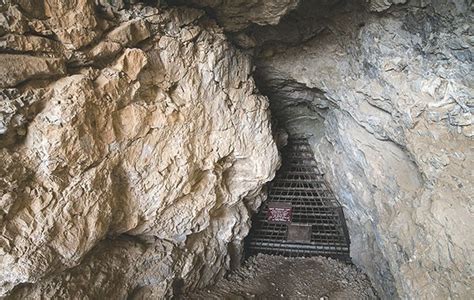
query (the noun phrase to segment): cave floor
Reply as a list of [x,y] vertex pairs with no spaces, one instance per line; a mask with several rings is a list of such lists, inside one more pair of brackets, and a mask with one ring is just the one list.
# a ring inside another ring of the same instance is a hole
[[233,272],[213,286],[181,297],[181,299],[325,299],[378,299],[372,288],[371,284],[366,275],[353,266],[335,260],[322,257],[302,258],[290,258],[260,254],[250,258],[242,267]]

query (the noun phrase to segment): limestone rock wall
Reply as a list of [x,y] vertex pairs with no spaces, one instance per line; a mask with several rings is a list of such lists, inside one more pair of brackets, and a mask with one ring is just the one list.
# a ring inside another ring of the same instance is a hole
[[[472,294],[474,239],[472,235],[474,220],[473,209],[473,105],[472,20],[468,7],[459,2],[445,2],[421,6],[415,2],[391,9],[381,16],[368,13],[364,5],[341,6],[324,11],[310,2],[275,28],[261,28],[247,34],[263,45],[256,60],[259,88],[270,97],[272,110],[282,126],[292,134],[310,135],[318,161],[338,198],[345,208],[352,242],[351,253],[354,262],[367,272],[382,296],[388,299],[399,297],[406,299],[468,299]],[[287,38],[286,32],[301,32]],[[314,22],[314,16],[319,16],[320,25]],[[279,37],[275,34],[278,30],[282,33]]]
[[257,50],[254,58],[260,91],[267,95],[278,126],[293,134],[310,135],[317,159],[348,217],[353,261],[367,272],[382,297],[411,299],[468,298],[472,295],[473,225],[473,127],[472,16],[469,2],[453,0],[427,2],[415,0],[326,1],[294,0],[270,1],[248,0],[237,1],[171,0],[165,2],[188,7],[156,6],[161,1],[115,0],[4,0],[0,2],[0,274],[0,295],[16,299],[59,298],[169,298],[181,292],[211,283],[240,261],[242,240],[250,227],[250,214],[263,200],[262,186],[272,178],[278,165],[278,154],[271,133],[267,98],[257,92],[252,76],[254,65],[248,56],[228,43],[224,30],[240,48]]
[[[311,1],[297,0],[275,0],[271,1],[267,0],[169,0],[170,3],[180,5],[194,6],[207,9],[215,18],[224,29],[230,33],[238,33],[253,25],[275,25],[279,24],[280,20],[286,16],[300,5],[305,5]],[[380,12],[389,8],[393,5],[406,3],[406,0],[366,0],[368,10],[375,12]],[[321,7],[344,1],[338,0],[321,0],[316,2],[313,1],[312,4]],[[320,11],[313,11],[316,17],[319,15]],[[304,31],[308,28],[298,28],[299,31]],[[419,4],[424,6],[424,3]]]
[[265,25],[277,25],[280,19],[298,6],[300,0],[280,0],[276,1],[254,0],[172,0],[173,3],[185,5],[191,5],[206,8],[212,12],[219,23],[224,29],[230,32],[237,32],[246,28],[252,24]]
[[17,0],[1,4],[0,15],[0,89],[0,286],[0,297],[13,293],[12,298],[88,298],[127,298],[147,294],[160,298],[194,287],[202,287],[221,275],[240,259],[240,245],[249,228],[249,213],[261,202],[261,186],[273,177],[279,161],[277,150],[271,135],[267,99],[257,92],[252,78],[250,58],[230,46],[220,29],[200,9],[148,7],[140,3],[132,5],[117,1],[70,0],[32,1]]

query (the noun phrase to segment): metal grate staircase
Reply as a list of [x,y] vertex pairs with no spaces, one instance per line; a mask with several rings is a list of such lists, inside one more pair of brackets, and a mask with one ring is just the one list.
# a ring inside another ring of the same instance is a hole
[[283,166],[278,172],[275,178],[269,185],[268,199],[263,204],[253,221],[253,227],[246,241],[248,254],[252,255],[257,253],[276,254],[290,256],[309,256],[322,255],[350,261],[349,250],[349,237],[342,208],[327,185],[317,167],[314,155],[306,138],[290,139],[288,146],[283,153]]

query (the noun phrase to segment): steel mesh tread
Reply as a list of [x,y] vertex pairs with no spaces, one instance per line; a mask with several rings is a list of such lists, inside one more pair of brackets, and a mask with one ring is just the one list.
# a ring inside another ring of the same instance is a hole
[[[349,250],[350,243],[343,213],[342,208],[324,180],[323,174],[319,171],[311,148],[306,139],[294,139],[289,141],[286,151],[282,154],[284,164],[268,187],[268,199],[262,205],[258,213],[254,218],[252,230],[247,240],[247,247],[251,254],[259,253],[276,254],[291,256],[305,256],[322,255],[334,257],[350,261]],[[310,238],[302,242],[287,241],[288,225],[267,222],[268,203],[291,203],[292,215],[291,223],[298,225],[311,226]]]

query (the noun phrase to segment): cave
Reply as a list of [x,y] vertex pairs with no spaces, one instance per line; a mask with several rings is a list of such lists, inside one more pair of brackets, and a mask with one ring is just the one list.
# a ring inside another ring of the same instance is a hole
[[[229,298],[286,299],[468,299],[472,297],[473,223],[473,62],[472,1],[452,0],[423,1],[419,0],[269,0],[142,0],[2,0],[0,6],[0,297],[7,299],[225,299]],[[259,233],[271,232],[271,239]]]

